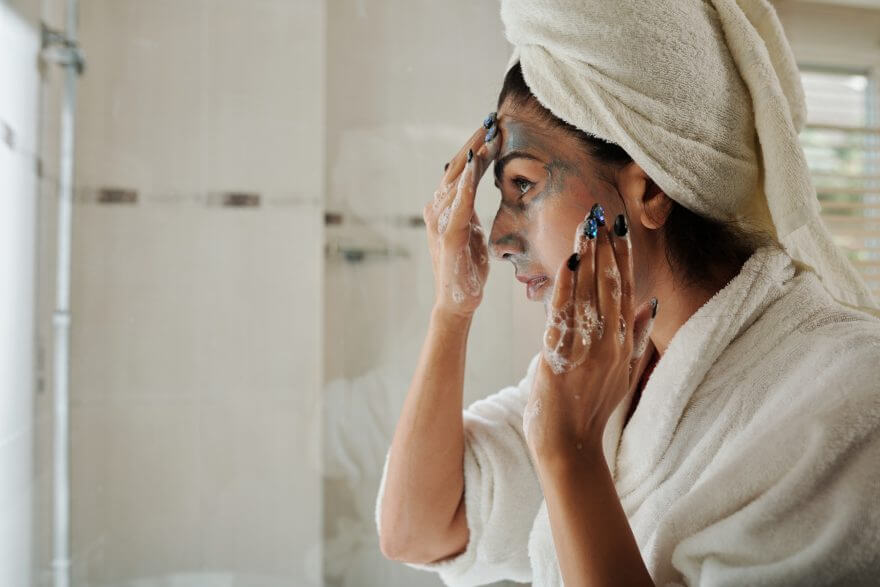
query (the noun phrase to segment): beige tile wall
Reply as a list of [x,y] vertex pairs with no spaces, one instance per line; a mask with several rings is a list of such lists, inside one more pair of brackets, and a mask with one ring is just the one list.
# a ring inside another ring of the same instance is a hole
[[[321,581],[321,496],[319,429],[316,423],[321,375],[321,255],[323,232],[324,100],[325,7],[321,1],[150,0],[81,0],[81,43],[88,59],[79,94],[72,292],[71,418],[73,579],[77,586],[257,586],[318,585]],[[50,457],[50,391],[37,397],[41,423],[38,576],[48,585]],[[43,238],[54,253],[54,154],[47,144]],[[227,190],[260,193],[262,204],[256,209],[217,206],[217,195]],[[96,195],[104,186],[136,190],[141,198],[136,205],[96,203]],[[54,264],[41,267],[43,314],[51,313]],[[46,121],[51,128],[57,103],[46,104]],[[51,331],[42,328],[42,345],[51,346]]]

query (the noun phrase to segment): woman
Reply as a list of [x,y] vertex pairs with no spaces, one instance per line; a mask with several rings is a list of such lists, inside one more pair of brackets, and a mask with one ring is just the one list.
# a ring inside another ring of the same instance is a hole
[[[775,14],[764,0],[673,3],[502,2],[502,18],[514,50],[497,109],[447,166],[439,189],[424,211],[437,288],[427,339],[386,462],[377,500],[376,521],[385,555],[414,567],[438,572],[448,585],[478,585],[507,578],[544,585],[736,585],[875,584],[880,572],[880,516],[875,505],[880,495],[880,313],[866,287],[832,243],[821,221],[796,133],[803,122],[803,98],[793,60]],[[468,325],[482,297],[489,253],[472,206],[478,180],[492,161],[502,199],[487,242],[493,256],[512,261],[531,298],[544,300],[548,318],[543,351],[533,359],[522,381],[460,411]]]

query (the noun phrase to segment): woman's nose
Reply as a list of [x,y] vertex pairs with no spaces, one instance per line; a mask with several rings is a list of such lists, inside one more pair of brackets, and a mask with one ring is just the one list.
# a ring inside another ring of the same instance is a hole
[[507,214],[500,208],[493,222],[491,231],[489,237],[489,246],[490,254],[496,258],[503,259],[510,254],[523,254],[522,239],[517,236],[517,229],[516,224],[510,214]]

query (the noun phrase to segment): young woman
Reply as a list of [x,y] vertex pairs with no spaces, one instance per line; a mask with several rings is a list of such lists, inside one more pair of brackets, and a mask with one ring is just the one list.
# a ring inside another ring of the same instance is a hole
[[[377,500],[376,521],[385,555],[414,567],[438,572],[448,585],[478,585],[506,579],[549,585],[869,585],[880,577],[880,466],[880,313],[864,284],[833,246],[809,198],[815,199],[796,139],[803,116],[796,69],[773,11],[763,0],[678,3],[560,2],[501,2],[506,31],[516,50],[499,98],[498,107],[447,165],[440,186],[424,210],[436,284],[436,301],[423,351],[388,454]],[[511,261],[530,298],[543,301],[548,315],[543,347],[520,382],[462,410],[462,385],[468,329],[482,296],[489,256]],[[472,207],[477,183],[492,162],[501,201],[487,242]]]

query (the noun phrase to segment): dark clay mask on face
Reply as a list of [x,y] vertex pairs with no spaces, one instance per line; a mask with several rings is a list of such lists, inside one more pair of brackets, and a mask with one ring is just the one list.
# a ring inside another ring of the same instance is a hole
[[[535,156],[536,160],[543,162],[550,158],[549,162],[543,165],[546,176],[542,178],[530,176],[523,179],[535,185],[544,180],[539,193],[533,192],[536,186],[532,185],[520,201],[518,193],[516,205],[508,200],[503,200],[502,205],[517,209],[528,217],[535,212],[535,206],[541,206],[548,200],[560,195],[565,188],[567,178],[571,175],[578,175],[577,166],[558,154],[557,150],[553,149],[548,138],[535,132],[530,131],[526,125],[514,120],[508,120],[505,125],[504,132],[504,149],[500,155],[499,160],[516,150]],[[512,161],[518,159],[514,157],[507,161]]]

